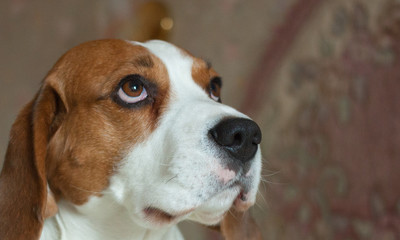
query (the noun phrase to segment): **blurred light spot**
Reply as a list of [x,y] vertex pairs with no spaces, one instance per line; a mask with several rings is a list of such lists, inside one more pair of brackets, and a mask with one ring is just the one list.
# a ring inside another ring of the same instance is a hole
[[160,22],[160,26],[165,30],[167,30],[167,31],[172,29],[174,24],[173,20],[169,17],[165,17],[163,18],[162,18]]

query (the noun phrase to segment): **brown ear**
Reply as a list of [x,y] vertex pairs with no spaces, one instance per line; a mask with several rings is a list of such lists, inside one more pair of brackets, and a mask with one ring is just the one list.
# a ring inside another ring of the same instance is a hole
[[226,240],[262,240],[262,236],[260,231],[258,227],[248,211],[243,212],[239,212],[232,207],[222,221],[220,226],[220,230],[222,234]]
[[25,106],[18,116],[11,129],[10,135],[10,139],[2,171],[0,175],[0,239],[5,240],[39,239],[46,215],[54,214],[57,211],[54,199],[48,194],[46,174],[46,151],[49,139],[58,127],[60,121],[57,120],[62,105],[59,96],[54,89],[47,84],[44,84],[40,91],[30,103]]

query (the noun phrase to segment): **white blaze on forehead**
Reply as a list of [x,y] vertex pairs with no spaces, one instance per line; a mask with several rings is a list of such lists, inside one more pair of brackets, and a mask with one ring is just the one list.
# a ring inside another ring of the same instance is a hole
[[185,53],[177,47],[167,42],[162,41],[158,40],[153,40],[144,43],[132,42],[135,44],[140,45],[146,48],[153,54],[161,60],[166,67],[168,73],[172,88],[175,94],[178,93],[178,97],[190,96],[191,97],[198,95],[203,97],[205,94],[204,90],[199,86],[195,83],[192,77],[192,72],[193,58]]

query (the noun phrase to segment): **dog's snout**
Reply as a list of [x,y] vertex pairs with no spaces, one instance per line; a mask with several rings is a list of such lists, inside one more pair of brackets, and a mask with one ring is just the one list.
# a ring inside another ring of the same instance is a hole
[[225,119],[220,122],[209,131],[209,133],[214,141],[222,148],[226,151],[232,156],[236,159],[244,163],[248,161],[253,158],[257,150],[258,145],[261,141],[261,131],[258,125],[253,121],[248,119],[240,118],[228,118],[230,119]]

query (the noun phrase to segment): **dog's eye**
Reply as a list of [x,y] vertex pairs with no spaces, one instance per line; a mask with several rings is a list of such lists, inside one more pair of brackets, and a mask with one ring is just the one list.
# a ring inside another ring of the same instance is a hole
[[210,81],[209,88],[209,94],[212,99],[218,102],[221,102],[221,98],[220,95],[222,83],[221,78],[217,77],[215,77]]
[[148,95],[145,87],[144,86],[140,76],[136,75],[132,75],[125,78],[120,86],[120,87],[117,94],[118,94],[119,98],[123,101],[130,104],[132,103],[136,103],[142,101],[147,98]]

